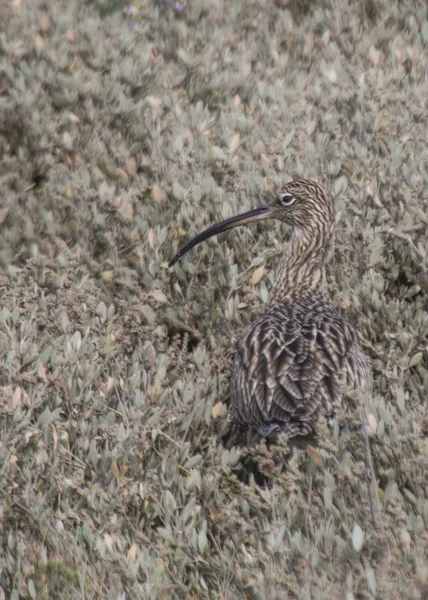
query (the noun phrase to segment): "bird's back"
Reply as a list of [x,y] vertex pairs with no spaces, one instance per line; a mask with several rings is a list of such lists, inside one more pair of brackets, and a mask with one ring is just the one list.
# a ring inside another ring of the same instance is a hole
[[333,406],[340,401],[344,392],[350,388],[369,389],[370,375],[367,360],[358,343],[355,331],[337,312],[330,303],[313,298],[309,298],[299,301],[287,299],[271,307],[246,328],[238,344],[231,384],[232,414],[238,423],[257,429],[265,437],[284,431],[290,435],[305,435],[312,431],[320,414],[330,417],[333,412]]

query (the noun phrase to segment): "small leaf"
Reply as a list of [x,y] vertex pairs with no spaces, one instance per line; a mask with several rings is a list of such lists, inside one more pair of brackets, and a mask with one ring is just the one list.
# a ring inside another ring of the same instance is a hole
[[155,235],[153,229],[150,229],[148,233],[148,240],[150,248],[153,250],[155,246]]
[[384,290],[385,285],[383,276],[379,273],[374,273],[373,278],[373,284],[375,289],[381,294]]
[[72,342],[74,347],[77,352],[79,352],[80,349],[82,344],[82,338],[81,334],[79,330],[76,330],[72,337]]
[[160,290],[154,290],[150,295],[157,301],[160,303],[167,303],[168,301],[168,299],[164,293]]
[[324,466],[324,462],[322,456],[318,450],[311,446],[308,446],[307,449],[308,454],[310,455],[313,461],[317,467],[321,470],[323,470]]
[[36,589],[34,583],[32,579],[29,579],[27,586],[28,587],[28,591],[31,597],[31,598],[35,599],[37,598],[37,594]]
[[175,199],[179,201],[183,201],[185,197],[185,190],[176,180],[173,185],[173,188],[172,193]]
[[352,542],[354,549],[359,553],[362,548],[364,543],[365,535],[363,531],[360,526],[356,524],[353,529],[352,536]]
[[384,501],[385,505],[389,504],[396,496],[398,492],[398,487],[397,483],[393,480],[387,486],[384,493]]
[[2,225],[6,219],[7,216],[9,212],[9,207],[5,207],[0,209],[0,225]]
[[332,496],[332,491],[330,488],[326,487],[325,486],[323,495],[324,497],[324,503],[327,508],[327,509],[331,509],[333,505]]
[[236,133],[232,138],[229,145],[229,152],[233,154],[238,148],[240,144],[240,134],[238,133]]
[[147,103],[153,108],[160,108],[160,107],[162,104],[162,99],[157,97],[151,96],[147,96],[146,99]]
[[177,136],[173,142],[173,147],[176,151],[180,153],[183,151],[184,145],[183,139],[181,136]]
[[12,395],[12,409],[16,409],[21,403],[22,393],[22,389],[21,387],[17,387],[14,391]]
[[114,271],[110,270],[106,270],[102,272],[102,277],[104,282],[109,283],[111,283],[114,279]]
[[165,503],[167,510],[168,514],[170,514],[174,511],[177,510],[177,503],[172,493],[168,490],[166,490],[165,493]]
[[156,314],[154,310],[148,305],[143,305],[141,309],[141,311],[144,316],[149,323],[154,323],[156,320]]
[[113,463],[111,469],[114,476],[117,481],[119,481],[121,476],[120,471],[116,463]]
[[133,543],[129,549],[126,557],[128,562],[130,561],[134,561],[136,558],[139,551],[139,547],[138,544],[134,543]]
[[265,266],[263,265],[255,269],[252,275],[252,284],[255,285],[259,283],[263,275]]
[[346,192],[346,191],[348,187],[348,179],[347,177],[343,175],[336,180],[334,184],[334,193],[335,195],[339,195],[342,193]]
[[410,361],[409,366],[410,367],[414,367],[418,365],[419,365],[422,360],[423,356],[423,352],[419,352],[415,354]]
[[376,67],[379,63],[381,56],[381,52],[378,50],[373,46],[371,46],[369,50],[369,57],[374,67],[375,66]]
[[396,395],[396,399],[397,405],[401,412],[403,413],[405,410],[405,394],[403,388],[399,388],[397,391]]
[[400,540],[402,544],[407,551],[410,549],[411,545],[411,537],[407,530],[403,529],[400,532]]
[[275,537],[273,545],[273,550],[275,551],[279,551],[283,545],[284,535],[286,531],[286,529],[285,525],[282,525],[279,530],[276,536]]
[[215,418],[219,417],[222,413],[223,409],[223,405],[224,406],[222,402],[217,402],[212,408],[212,417]]
[[124,200],[122,203],[121,208],[122,214],[125,220],[129,223],[133,221],[134,215],[134,208],[131,202]]
[[265,303],[267,303],[269,297],[269,293],[264,282],[261,282],[260,289],[260,296],[261,300]]
[[104,302],[100,301],[96,308],[96,313],[100,318],[101,323],[104,323],[106,319],[107,315],[107,308]]
[[368,417],[368,424],[371,428],[376,435],[377,428],[379,426],[377,425],[377,421],[373,414],[369,414]]
[[72,150],[73,146],[73,141],[71,136],[69,132],[65,131],[62,138],[63,144],[66,150]]
[[113,550],[115,543],[113,538],[110,534],[106,533],[104,533],[104,540],[108,549],[111,551]]
[[152,195],[155,201],[159,204],[162,202],[163,196],[161,188],[157,185],[153,186]]
[[137,176],[137,166],[135,158],[131,157],[126,161],[126,170],[129,175],[133,177]]
[[332,83],[336,83],[338,78],[336,70],[329,64],[323,59],[321,59],[320,66],[321,71],[324,76]]
[[223,150],[220,147],[216,146],[212,146],[211,148],[211,152],[214,159],[217,160],[223,161],[227,161],[227,157]]
[[208,540],[205,532],[203,530],[199,532],[198,537],[198,546],[199,550],[202,554],[204,553],[208,543]]
[[251,62],[248,61],[244,63],[242,69],[242,73],[244,77],[245,78],[246,78],[250,75],[252,70],[252,66]]
[[48,15],[44,15],[40,20],[39,24],[39,28],[42,33],[46,33],[49,30],[50,26],[50,20]]
[[51,420],[51,412],[49,408],[50,407],[46,407],[44,411],[40,414],[37,420],[37,424],[39,425],[43,425],[48,424]]

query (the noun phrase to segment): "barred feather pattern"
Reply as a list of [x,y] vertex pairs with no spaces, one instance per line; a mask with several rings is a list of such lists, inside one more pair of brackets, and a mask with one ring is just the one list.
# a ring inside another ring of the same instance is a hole
[[[266,311],[247,327],[238,343],[231,383],[232,417],[241,425],[258,430],[264,437],[272,437],[284,430],[289,436],[306,435],[312,432],[321,413],[328,418],[333,415],[333,406],[340,401],[347,390],[358,389],[362,392],[369,392],[371,387],[371,373],[368,359],[358,344],[357,336],[350,324],[343,319],[332,305],[327,287],[325,268],[334,234],[334,217],[332,199],[318,184],[304,180],[299,180],[287,185],[278,196],[278,218],[291,224],[294,228],[291,240],[285,249]],[[293,199],[292,206],[281,204],[281,198]]]
[[231,382],[231,410],[233,418],[241,425],[258,430],[264,437],[272,437],[283,430],[291,436],[308,434],[313,431],[319,415],[332,416],[334,407],[349,390],[357,389],[364,393],[370,392],[371,374],[368,360],[359,345],[355,331],[339,314],[332,305],[327,285],[326,270],[334,234],[335,223],[332,197],[320,186],[311,180],[297,179],[285,185],[278,193],[274,203],[259,207],[210,226],[180,249],[170,264],[174,265],[186,252],[213,236],[236,227],[263,220],[275,219],[288,223],[293,229],[290,241],[286,246],[278,269],[265,311],[246,328],[238,344]]
[[265,312],[246,329],[238,344],[233,375],[231,380],[232,416],[239,424],[256,429],[267,438],[283,430],[291,437],[295,435],[306,435],[312,431],[320,414],[328,418],[333,416],[333,405],[342,400],[342,394],[348,389],[358,388],[362,391],[370,391],[370,371],[367,358],[358,345],[355,331],[336,311],[332,306],[313,298],[296,303],[288,299]]

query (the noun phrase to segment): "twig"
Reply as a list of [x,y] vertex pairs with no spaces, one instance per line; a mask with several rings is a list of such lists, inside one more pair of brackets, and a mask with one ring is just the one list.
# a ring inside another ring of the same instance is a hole
[[310,515],[311,505],[311,501],[312,487],[313,481],[312,476],[309,476],[309,482],[307,500],[307,508],[305,516],[305,532],[308,539],[309,541],[313,528]]

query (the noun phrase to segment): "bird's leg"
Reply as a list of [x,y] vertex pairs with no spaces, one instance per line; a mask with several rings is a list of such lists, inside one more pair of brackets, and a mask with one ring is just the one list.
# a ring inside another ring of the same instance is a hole
[[370,444],[367,431],[367,425],[363,414],[363,410],[361,404],[358,407],[358,412],[361,425],[361,431],[365,456],[366,470],[365,474],[367,483],[369,498],[373,522],[375,529],[382,532],[384,531],[379,501],[378,489],[371,452]]

